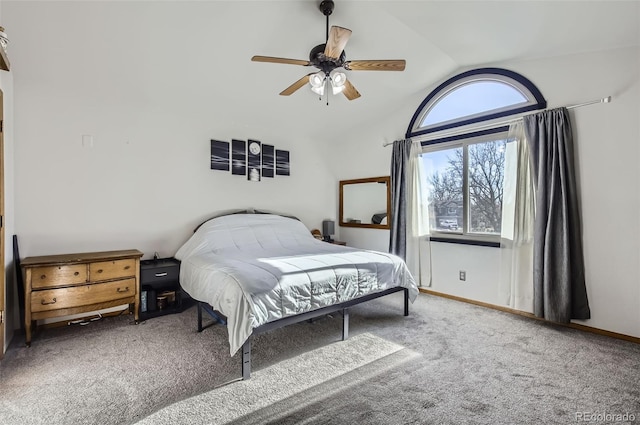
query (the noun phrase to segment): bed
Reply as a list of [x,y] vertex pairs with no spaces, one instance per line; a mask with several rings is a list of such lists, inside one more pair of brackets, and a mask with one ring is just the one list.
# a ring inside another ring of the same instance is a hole
[[405,263],[398,257],[387,253],[351,248],[317,240],[302,222],[293,217],[275,214],[261,213],[252,210],[236,212],[212,218],[201,224],[187,242],[176,252],[175,257],[181,261],[180,276],[181,287],[198,303],[198,330],[202,330],[202,309],[227,325],[231,356],[242,348],[242,377],[248,380],[251,369],[251,336],[278,327],[338,311],[343,312],[343,340],[348,337],[348,308],[361,302],[400,291],[404,292],[404,314],[408,316],[408,303],[416,298],[418,289]]

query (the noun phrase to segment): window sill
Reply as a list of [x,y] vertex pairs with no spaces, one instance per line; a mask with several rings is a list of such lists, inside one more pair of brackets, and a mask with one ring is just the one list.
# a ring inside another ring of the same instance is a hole
[[432,242],[437,242],[458,244],[480,246],[496,248],[500,248],[500,242],[496,241],[482,240],[478,239],[474,239],[459,237],[450,237],[432,236],[428,239]]

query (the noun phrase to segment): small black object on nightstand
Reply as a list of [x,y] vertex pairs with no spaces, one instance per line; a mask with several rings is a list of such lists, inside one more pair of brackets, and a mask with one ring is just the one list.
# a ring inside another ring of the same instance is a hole
[[174,258],[158,258],[157,253],[152,260],[144,260],[140,261],[140,321],[166,314],[181,312],[195,303],[187,293],[182,290],[179,281],[180,261]]

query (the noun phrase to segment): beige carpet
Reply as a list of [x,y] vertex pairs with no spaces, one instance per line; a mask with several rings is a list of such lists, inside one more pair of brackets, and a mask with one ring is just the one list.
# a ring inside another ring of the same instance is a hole
[[[357,384],[364,376],[359,373],[364,367],[401,351],[403,347],[370,334],[364,333],[344,341],[336,342],[301,354],[268,367],[254,372],[249,380],[234,382],[209,392],[185,400],[160,410],[139,423],[145,425],[187,423],[196,424],[227,423],[263,409],[271,405],[307,392],[318,386],[350,373],[355,375],[352,385]],[[413,356],[405,350],[402,356],[394,356],[396,361],[409,359]]]
[[109,319],[83,326],[44,330],[35,335],[31,348],[24,348],[23,341],[15,340],[0,365],[0,424],[235,424],[240,425],[277,424],[573,424],[581,413],[589,418],[631,418],[640,422],[640,345],[555,326],[475,306],[421,294],[407,317],[402,316],[402,296],[396,294],[352,308],[350,340],[340,342],[342,321],[339,315],[285,327],[256,337],[252,349],[253,372],[251,381],[240,382],[240,356],[229,357],[226,329],[216,325],[200,333],[195,332],[196,308],[133,325],[130,315]]

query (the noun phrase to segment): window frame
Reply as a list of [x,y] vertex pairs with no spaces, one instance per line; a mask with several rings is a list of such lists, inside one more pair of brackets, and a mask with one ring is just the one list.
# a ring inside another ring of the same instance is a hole
[[[495,137],[495,140],[508,140],[509,123],[529,112],[545,109],[548,105],[542,94],[532,82],[522,75],[506,69],[489,67],[469,70],[449,78],[430,92],[421,103],[411,118],[405,138],[421,141],[423,151],[434,149],[434,145],[447,146],[460,145],[461,140],[476,140],[480,142],[479,138],[504,132],[504,137]],[[474,81],[494,81],[501,82],[513,87],[526,97],[528,101],[502,108],[498,108],[451,120],[438,122],[424,127],[419,127],[433,106],[457,88],[464,84],[470,84]],[[467,233],[455,234],[430,229],[430,240],[436,242],[444,242],[495,247],[500,247],[500,235],[494,235]],[[464,152],[464,180],[468,186],[468,153],[466,146]],[[463,205],[464,231],[468,226],[468,205]],[[464,186],[463,204],[469,202],[468,187]]]
[[462,178],[463,206],[463,214],[462,231],[455,232],[451,231],[441,231],[434,229],[429,225],[430,241],[464,243],[478,245],[500,247],[500,234],[486,234],[469,232],[470,195],[469,190],[468,161],[468,147],[480,143],[485,143],[498,140],[508,140],[509,126],[497,126],[494,128],[452,136],[445,139],[437,139],[421,143],[422,147],[421,155],[426,153],[463,147],[463,168],[464,172]]
[[[489,121],[499,118],[515,115],[546,108],[547,104],[541,93],[533,83],[518,73],[500,68],[479,68],[462,73],[447,80],[434,89],[422,102],[414,114],[409,124],[406,134],[406,138],[410,138],[477,123]],[[451,120],[437,123],[422,127],[421,123],[435,105],[443,98],[456,89],[464,85],[473,83],[475,81],[491,81],[500,82],[512,87],[520,92],[528,101],[520,104],[508,106]]]

